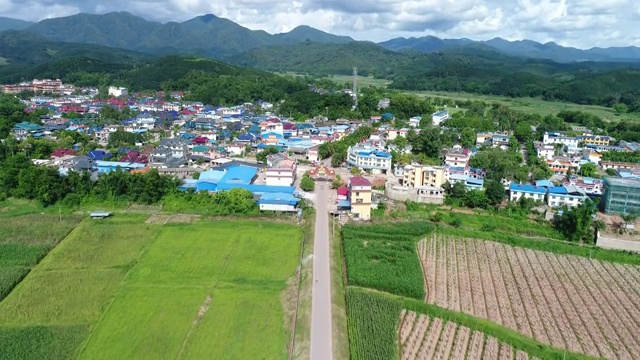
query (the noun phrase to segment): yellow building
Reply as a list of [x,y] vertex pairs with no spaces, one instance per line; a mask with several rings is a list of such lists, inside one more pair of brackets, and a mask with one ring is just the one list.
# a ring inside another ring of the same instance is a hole
[[351,204],[351,211],[354,217],[363,220],[370,220],[371,216],[372,192],[372,186],[370,181],[362,177],[353,177],[349,179],[348,189],[349,187],[349,200]]
[[405,166],[403,170],[403,185],[409,187],[422,187],[426,186],[437,187],[441,187],[445,181],[445,168],[440,166],[434,167],[430,166],[414,165]]
[[581,141],[585,143],[587,145],[596,145],[609,146],[612,138],[608,136],[594,135],[590,135],[588,136],[583,136],[581,137]]

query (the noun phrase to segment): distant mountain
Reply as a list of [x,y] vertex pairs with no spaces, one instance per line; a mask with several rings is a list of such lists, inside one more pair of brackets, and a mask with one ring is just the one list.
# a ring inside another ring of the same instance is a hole
[[536,59],[545,59],[563,63],[588,61],[625,62],[640,62],[640,48],[634,47],[610,48],[594,48],[585,50],[569,47],[564,47],[553,42],[543,44],[529,40],[510,41],[500,38],[496,38],[486,41],[475,41],[467,39],[442,39],[431,36],[416,38],[395,38],[378,44],[385,48],[394,51],[415,51],[427,53],[455,49],[484,46],[498,51],[508,55]]
[[25,29],[34,24],[34,23],[17,19],[15,19],[4,17],[0,17],[0,32],[10,30],[21,30]]
[[288,33],[272,35],[264,31],[248,29],[230,20],[210,14],[197,17],[181,23],[171,22],[165,24],[146,20],[126,12],[115,12],[102,15],[87,14],[83,13],[71,16],[44,20],[27,28],[27,31],[40,35],[50,40],[102,45],[159,54],[191,54],[215,57],[220,59],[257,48],[292,44],[308,40],[326,43],[345,43],[353,40],[347,37],[333,35],[305,26],[299,27]]
[[308,41],[320,43],[337,44],[342,44],[352,42],[355,40],[347,36],[340,36],[328,33],[322,31],[305,25],[301,25],[286,33],[275,34],[275,36],[282,39],[294,42],[299,42]]
[[240,66],[257,68],[265,70],[280,72],[300,72],[318,75],[341,74],[347,75],[352,73],[353,67],[357,67],[360,74],[364,76],[375,73],[383,77],[391,76],[399,66],[411,63],[413,59],[411,55],[387,50],[372,42],[353,42],[341,44],[325,44],[308,41],[292,45],[264,47],[247,51],[247,52],[228,58],[227,61]]

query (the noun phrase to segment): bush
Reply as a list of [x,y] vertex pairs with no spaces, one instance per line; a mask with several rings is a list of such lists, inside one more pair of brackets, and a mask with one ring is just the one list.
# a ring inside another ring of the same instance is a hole
[[452,215],[449,221],[449,225],[459,228],[462,226],[463,222],[461,218],[461,217],[456,214],[457,215]]
[[310,177],[306,174],[302,177],[300,184],[300,188],[305,191],[308,192],[314,191],[315,187],[315,181]]

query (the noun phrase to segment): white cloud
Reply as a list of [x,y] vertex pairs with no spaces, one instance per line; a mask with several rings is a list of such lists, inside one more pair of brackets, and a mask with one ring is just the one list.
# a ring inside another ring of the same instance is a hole
[[260,29],[272,33],[288,31],[299,25],[306,25],[337,34],[348,35],[360,40],[381,41],[400,36],[422,36],[431,35],[448,38],[488,39],[497,36],[512,40],[529,39],[543,42],[550,41],[583,48],[598,46],[619,46],[636,45],[639,41],[635,35],[640,29],[640,7],[635,0],[519,0],[513,1],[487,0],[294,0],[289,2],[277,0],[114,0],[106,1],[78,0],[0,0],[0,15],[32,20],[68,15],[79,12],[102,13],[113,11],[127,11],[145,18],[158,21],[184,21],[199,15],[210,13],[227,18],[251,29]]

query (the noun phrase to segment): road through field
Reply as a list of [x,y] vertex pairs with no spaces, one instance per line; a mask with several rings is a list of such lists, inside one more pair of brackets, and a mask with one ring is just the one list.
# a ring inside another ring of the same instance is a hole
[[329,188],[329,183],[318,182],[316,185],[316,214],[314,248],[313,273],[314,282],[313,286],[312,305],[311,334],[310,355],[311,360],[327,360],[332,359],[332,334],[331,293],[330,252],[329,231],[327,201]]

